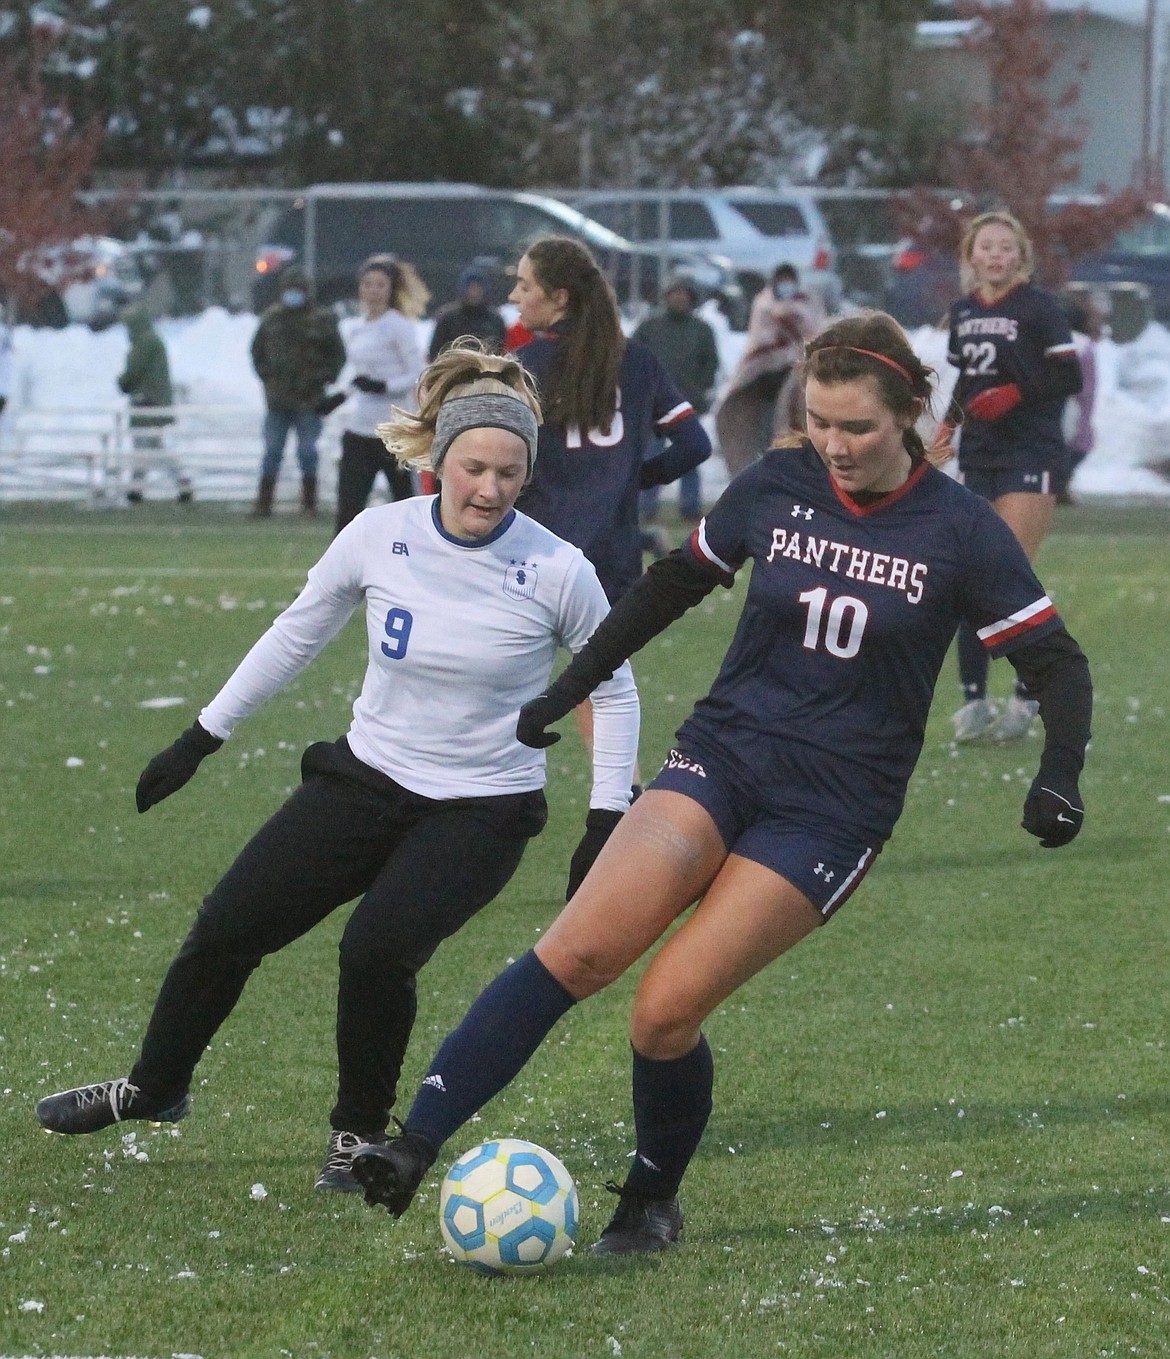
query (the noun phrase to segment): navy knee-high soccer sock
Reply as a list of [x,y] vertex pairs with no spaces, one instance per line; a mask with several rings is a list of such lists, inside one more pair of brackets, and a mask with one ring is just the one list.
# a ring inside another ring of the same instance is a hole
[[986,650],[973,628],[968,623],[962,622],[958,632],[958,656],[960,676],[964,699],[968,701],[986,697],[989,669],[989,658]]
[[653,1060],[633,1051],[633,1100],[637,1141],[636,1152],[625,1186],[652,1198],[669,1198],[674,1195],[701,1140],[712,1110],[713,1062],[711,1051],[702,1035],[693,1051],[677,1059]]
[[530,950],[487,985],[456,1029],[447,1036],[431,1063],[404,1125],[406,1132],[422,1136],[437,1150],[454,1132],[515,1077],[560,1018],[574,1005],[575,999]]

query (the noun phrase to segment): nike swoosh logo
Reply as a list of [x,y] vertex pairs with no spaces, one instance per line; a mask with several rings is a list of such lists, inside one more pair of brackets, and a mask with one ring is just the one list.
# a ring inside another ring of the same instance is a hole
[[1074,824],[1074,819],[1058,813],[1057,818],[1058,823]]

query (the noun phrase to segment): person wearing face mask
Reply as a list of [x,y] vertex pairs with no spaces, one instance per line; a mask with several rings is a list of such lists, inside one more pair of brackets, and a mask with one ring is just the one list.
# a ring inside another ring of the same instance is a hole
[[818,303],[800,288],[799,275],[791,263],[778,264],[768,285],[757,294],[752,304],[744,353],[732,375],[716,413],[717,443],[732,477],[761,455],[777,436],[802,424],[801,388],[794,378],[802,347],[817,331],[825,319]]
[[272,514],[278,476],[289,432],[295,433],[297,459],[301,470],[301,508],[306,515],[316,517],[318,497],[318,441],[322,427],[326,387],[336,379],[345,362],[345,350],[333,311],[313,304],[309,279],[303,270],[291,265],[282,272],[280,297],[262,316],[251,345],[251,360],[264,389],[267,410],[263,428],[264,450],[259,486],[251,517],[262,518]]
[[[337,1014],[338,1087],[326,1155],[315,1187],[336,1193],[359,1189],[349,1170],[355,1148],[383,1141],[416,1011],[416,975],[440,945],[501,893],[546,820],[546,756],[515,739],[516,712],[547,685],[558,648],[581,651],[608,611],[596,573],[582,552],[514,508],[537,460],[540,408],[531,376],[514,360],[458,347],[444,353],[419,379],[417,415],[399,411],[378,432],[396,458],[434,472],[440,492],[365,509],[334,538],[294,602],[278,617],[187,731],[145,767],[135,794],[140,813],[180,790],[244,720],[300,673],[361,607],[365,615],[369,657],[347,735],[310,745],[302,756],[302,784],[259,830],[206,899],[159,992],[137,1060],[127,1076],[59,1092],[40,1101],[36,1116],[52,1132],[83,1135],[134,1118],[171,1122],[185,1117],[195,1067],[264,956],[282,948],[358,897],[341,938]],[[639,724],[638,698],[629,666],[622,665],[592,693],[597,731],[589,816],[618,819],[629,803]],[[583,878],[601,845],[589,824],[570,865],[570,890]]]
[[341,325],[348,363],[353,373],[348,398],[341,392],[324,403],[345,402],[338,481],[335,533],[339,533],[366,505],[378,474],[385,474],[393,501],[404,499],[414,494],[411,472],[391,458],[376,431],[378,424],[391,420],[393,404],[402,404],[412,391],[425,364],[416,325],[429,300],[429,290],[412,266],[385,253],[368,258],[358,272],[359,314]]

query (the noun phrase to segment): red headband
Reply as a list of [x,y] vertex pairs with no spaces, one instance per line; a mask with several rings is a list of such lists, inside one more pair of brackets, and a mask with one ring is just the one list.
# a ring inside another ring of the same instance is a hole
[[863,355],[878,360],[896,372],[913,391],[914,383],[909,371],[894,359],[879,352],[852,346],[840,345],[824,346],[813,353],[822,353],[831,350],[843,350]]

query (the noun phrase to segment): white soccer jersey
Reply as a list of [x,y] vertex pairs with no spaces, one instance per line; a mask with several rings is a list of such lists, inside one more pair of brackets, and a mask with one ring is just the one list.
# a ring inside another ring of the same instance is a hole
[[356,316],[343,321],[340,327],[351,377],[361,375],[387,383],[385,394],[353,392],[343,413],[345,430],[367,437],[376,436],[376,424],[391,421],[393,404],[414,410],[413,396],[415,385],[426,364],[416,323],[393,308],[374,320]]
[[[585,644],[609,608],[594,571],[580,551],[515,510],[489,538],[470,543],[448,536],[439,523],[436,497],[417,497],[364,511],[343,529],[309,573],[306,587],[256,644],[198,719],[209,732],[226,739],[236,725],[305,668],[365,600],[369,661],[347,738],[354,755],[412,791],[438,799],[506,794],[539,789],[545,782],[545,753],[522,746],[514,737],[518,709],[546,687],[558,645],[575,652]],[[639,708],[630,666],[626,664],[592,693],[595,718],[593,806],[621,810],[628,805],[637,747]]]

